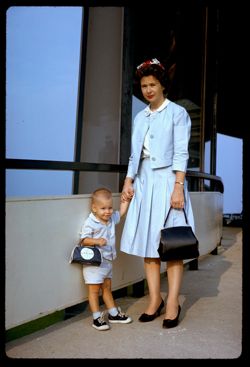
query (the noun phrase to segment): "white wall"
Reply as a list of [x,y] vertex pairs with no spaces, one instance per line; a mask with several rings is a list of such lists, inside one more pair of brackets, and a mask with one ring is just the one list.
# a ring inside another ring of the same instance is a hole
[[[85,194],[66,197],[53,197],[9,199],[6,202],[6,330],[11,328],[81,302],[87,299],[86,287],[83,281],[81,265],[68,263],[70,254],[73,247],[79,239],[79,234],[83,221],[89,213],[90,196]],[[196,193],[192,192],[191,196],[196,222],[196,233],[200,241],[200,251],[201,255],[211,252],[219,242],[221,236],[222,214],[222,193]],[[114,262],[113,290],[119,289],[144,279],[143,259],[119,252],[120,237],[123,221],[117,227],[117,243],[118,257]],[[119,208],[119,194],[114,194],[114,207]],[[162,264],[162,272],[165,268],[165,264]]]
[[[7,329],[75,304],[87,299],[86,289],[82,279],[82,267],[77,264],[69,264],[68,260],[72,249],[79,239],[79,233],[82,224],[89,212],[89,195],[75,195],[77,196],[18,199],[9,199],[6,203],[6,325]],[[141,259],[121,253],[114,263],[113,289],[117,289],[143,279],[143,265]],[[114,204],[118,209],[119,198],[117,193],[114,197]],[[117,236],[119,240],[122,222],[117,227]],[[128,260],[131,265],[127,266]]]
[[223,211],[223,194],[216,192],[192,192],[190,193],[192,204],[195,220],[195,232],[199,240],[200,248],[200,256],[210,253],[216,246],[220,244],[220,241],[222,237]]

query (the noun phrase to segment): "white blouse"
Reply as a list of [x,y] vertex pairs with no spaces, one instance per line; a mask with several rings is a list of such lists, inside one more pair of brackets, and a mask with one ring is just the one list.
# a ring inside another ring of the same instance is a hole
[[[144,140],[143,148],[141,157],[143,158],[147,158],[150,157],[149,139],[149,129],[148,129],[146,134]],[[146,110],[147,110],[149,116],[151,116],[157,112],[159,112],[167,106],[167,105],[170,101],[167,99],[165,99],[161,106],[156,110],[152,112],[149,105]]]

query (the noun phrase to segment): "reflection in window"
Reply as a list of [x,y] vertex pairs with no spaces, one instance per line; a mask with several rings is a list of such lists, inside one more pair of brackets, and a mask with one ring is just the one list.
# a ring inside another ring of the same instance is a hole
[[181,99],[174,102],[184,107],[187,111],[190,117],[191,121],[191,133],[189,145],[189,154],[188,169],[191,170],[199,171],[200,169],[200,129],[201,124],[200,107],[190,100],[188,99]]

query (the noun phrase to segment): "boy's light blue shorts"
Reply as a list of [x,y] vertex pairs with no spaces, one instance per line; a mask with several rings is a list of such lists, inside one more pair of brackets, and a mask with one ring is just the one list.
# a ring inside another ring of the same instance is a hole
[[103,259],[102,263],[98,266],[83,266],[83,275],[85,283],[86,284],[100,284],[104,283],[104,279],[108,278],[112,278],[112,261],[110,261]]

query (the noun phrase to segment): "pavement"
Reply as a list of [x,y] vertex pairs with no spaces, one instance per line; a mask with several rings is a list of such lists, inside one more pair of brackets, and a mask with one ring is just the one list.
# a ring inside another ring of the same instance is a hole
[[[223,236],[221,244],[218,248],[218,255],[203,255],[199,260],[198,270],[189,270],[188,266],[185,267],[180,298],[181,312],[178,326],[171,329],[162,329],[164,313],[153,321],[146,323],[139,322],[138,318],[144,311],[148,302],[148,295],[146,290],[145,296],[138,298],[127,296],[116,299],[116,303],[124,311],[133,318],[133,322],[129,324],[111,324],[110,330],[104,331],[98,331],[91,326],[92,318],[89,307],[82,313],[27,336],[8,342],[5,346],[5,362],[20,359],[145,359],[242,359],[242,229],[237,227],[223,227]],[[164,300],[167,294],[167,279],[165,275],[161,282],[161,293]]]

